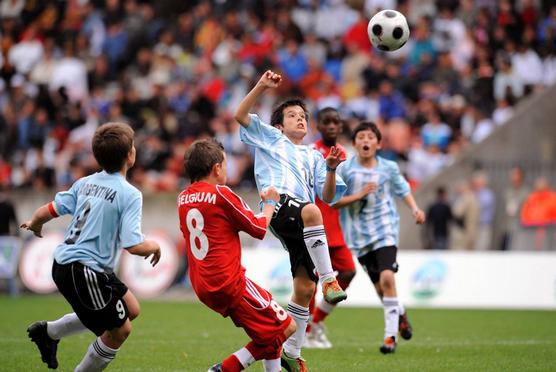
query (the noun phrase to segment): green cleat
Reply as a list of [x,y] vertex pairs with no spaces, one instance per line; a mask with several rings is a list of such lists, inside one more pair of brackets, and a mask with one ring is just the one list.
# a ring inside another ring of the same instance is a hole
[[336,304],[346,299],[347,295],[343,289],[339,285],[335,277],[331,277],[324,280],[322,284],[323,290],[323,296],[326,301],[331,304]]
[[308,370],[305,364],[305,360],[304,359],[300,357],[296,358],[290,357],[283,351],[282,350],[281,357],[281,366],[288,372],[308,372]]

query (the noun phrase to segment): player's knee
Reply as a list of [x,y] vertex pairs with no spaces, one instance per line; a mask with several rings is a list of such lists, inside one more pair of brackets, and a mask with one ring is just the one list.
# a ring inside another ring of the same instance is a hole
[[304,206],[301,212],[302,219],[305,227],[312,226],[322,225],[323,223],[322,215],[319,209],[316,205],[311,203]]
[[132,321],[138,317],[140,313],[140,306],[137,302],[136,306],[132,306],[128,308],[128,319]]
[[380,282],[381,288],[383,292],[387,292],[393,289],[395,289],[395,285],[394,272],[393,272],[389,270],[386,270],[380,273]]
[[114,348],[119,348],[125,341],[130,335],[132,330],[132,326],[130,321],[126,321],[121,327],[113,329],[107,332],[108,340],[105,339],[107,346]]

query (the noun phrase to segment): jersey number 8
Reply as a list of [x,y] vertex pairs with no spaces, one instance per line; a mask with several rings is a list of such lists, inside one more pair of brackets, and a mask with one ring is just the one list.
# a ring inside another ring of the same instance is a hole
[[199,210],[194,208],[187,213],[186,220],[187,227],[189,231],[190,235],[190,247],[191,251],[195,258],[199,260],[203,260],[206,256],[208,252],[209,246],[208,238],[203,232],[204,224],[204,220],[203,216]]

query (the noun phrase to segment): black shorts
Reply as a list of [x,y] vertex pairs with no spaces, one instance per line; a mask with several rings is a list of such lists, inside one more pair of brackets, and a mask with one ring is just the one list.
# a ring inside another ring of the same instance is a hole
[[307,249],[305,243],[303,231],[304,227],[301,215],[302,208],[311,203],[297,199],[285,194],[282,194],[270,224],[270,228],[272,232],[280,241],[289,254],[292,276],[295,277],[297,269],[301,266],[305,268],[310,279],[317,282],[318,278],[315,272],[315,267]]
[[52,271],[52,277],[59,290],[70,304],[82,323],[99,337],[104,331],[121,327],[125,322],[129,314],[127,306],[123,298],[128,289],[115,275],[98,272],[78,262],[61,265],[54,261]]
[[369,252],[366,254],[358,258],[359,262],[365,270],[374,284],[379,282],[381,271],[390,270],[396,273],[399,267],[396,261],[397,253],[397,246],[387,246]]

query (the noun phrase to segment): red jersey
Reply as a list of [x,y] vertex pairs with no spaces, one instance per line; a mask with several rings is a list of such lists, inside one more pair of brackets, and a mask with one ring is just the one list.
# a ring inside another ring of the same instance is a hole
[[[340,214],[338,210],[333,208],[323,201],[316,197],[316,203],[315,203],[320,210],[322,214],[329,247],[334,247],[345,246],[345,242],[343,236],[339,219]],[[330,151],[330,147],[324,144],[322,140],[318,140],[311,146],[317,150],[326,158]],[[345,152],[345,150],[340,144],[335,145],[340,148]]]
[[245,269],[241,264],[241,246],[238,232],[243,231],[258,239],[262,239],[266,232],[266,219],[263,215],[255,216],[247,204],[227,186],[209,184],[205,182],[196,182],[191,185],[178,196],[178,210],[181,230],[186,242],[189,267],[189,276],[194,290],[200,300],[209,307],[226,317],[230,310],[243,296],[245,285]]

